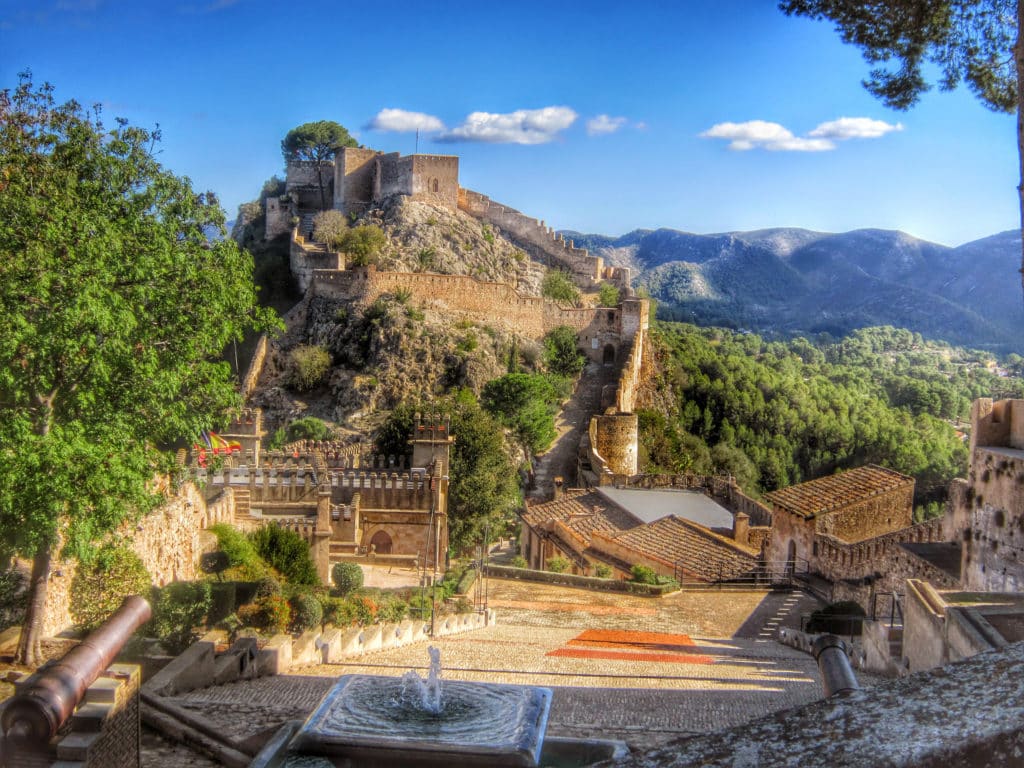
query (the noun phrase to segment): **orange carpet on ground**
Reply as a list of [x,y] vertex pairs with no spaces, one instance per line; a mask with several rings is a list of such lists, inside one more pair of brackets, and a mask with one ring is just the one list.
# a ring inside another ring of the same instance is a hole
[[712,657],[701,654],[681,652],[697,648],[688,635],[624,630],[592,630],[585,631],[567,642],[568,647],[551,650],[547,656],[609,660],[701,664],[713,663]]

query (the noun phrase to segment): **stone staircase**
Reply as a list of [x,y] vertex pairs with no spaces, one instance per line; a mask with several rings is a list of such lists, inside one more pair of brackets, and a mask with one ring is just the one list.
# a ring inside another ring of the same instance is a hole
[[527,496],[533,501],[542,502],[551,500],[554,495],[554,479],[561,476],[564,480],[564,488],[577,486],[576,469],[577,453],[581,438],[588,430],[591,417],[600,412],[602,391],[605,386],[615,382],[618,370],[615,366],[590,362],[583,371],[576,391],[565,404],[556,420],[558,435],[550,448],[544,453],[535,458],[533,485]]
[[244,528],[250,525],[258,525],[263,523],[261,518],[253,516],[251,510],[251,493],[249,488],[234,486],[231,489],[234,497],[235,511],[235,524]]
[[316,214],[313,212],[305,212],[300,215],[299,234],[312,246],[312,237],[314,229],[314,219]]

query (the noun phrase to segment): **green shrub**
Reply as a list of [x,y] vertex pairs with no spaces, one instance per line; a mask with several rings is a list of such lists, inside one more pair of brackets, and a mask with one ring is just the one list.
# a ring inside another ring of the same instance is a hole
[[566,558],[559,556],[553,556],[546,561],[546,570],[556,573],[563,573],[569,570],[571,564]]
[[355,623],[356,618],[354,609],[349,601],[345,598],[333,596],[325,596],[320,598],[322,609],[322,621],[326,624],[330,624],[337,627],[345,627],[350,626]]
[[608,283],[602,283],[598,290],[599,305],[603,307],[617,307],[620,299],[620,292],[617,287]]
[[259,581],[271,575],[269,567],[258,554],[252,543],[243,533],[227,523],[216,523],[208,529],[217,536],[219,549],[227,555],[229,563],[229,569],[223,575],[225,579],[240,581]]
[[230,581],[225,582],[209,582],[211,589],[211,605],[208,613],[207,622],[212,625],[220,622],[235,611],[237,604],[237,583]]
[[581,294],[568,273],[560,270],[553,269],[547,271],[542,281],[541,290],[543,296],[557,302],[574,306],[578,304]]
[[529,565],[526,559],[520,555],[516,555],[511,559],[510,563],[511,567],[522,568],[528,568]]
[[126,597],[134,595],[149,596],[151,586],[151,577],[137,554],[125,545],[105,544],[95,555],[90,562],[83,562],[77,570],[71,584],[71,615],[77,626],[86,631],[96,628],[118,608]]
[[409,607],[408,603],[392,594],[379,601],[378,608],[377,619],[382,622],[387,623],[398,623],[405,619],[408,613]]
[[300,345],[291,351],[289,355],[289,369],[288,380],[291,387],[299,392],[312,390],[321,383],[331,366],[331,358],[329,353],[321,347],[313,345]]
[[361,595],[353,595],[348,601],[351,606],[356,624],[364,626],[368,626],[372,624],[376,621],[379,609],[378,603],[369,597]]
[[462,595],[468,594],[476,580],[479,572],[474,568],[467,568],[462,575],[458,582],[454,593]]
[[303,417],[290,423],[285,431],[286,442],[292,442],[302,440],[311,440],[318,441],[329,440],[334,437],[334,431],[327,423],[315,417]]
[[399,287],[394,290],[392,295],[394,296],[396,302],[401,305],[406,305],[412,298],[412,292],[410,288],[406,287]]
[[363,584],[363,573],[361,568],[358,564],[349,562],[342,562],[334,565],[331,572],[332,579],[334,586],[333,593],[341,597],[346,597],[355,590],[361,588]]
[[643,565],[637,564],[632,566],[631,571],[631,580],[637,583],[654,585],[658,583],[658,576],[654,569]]
[[275,578],[271,576],[267,576],[257,582],[253,595],[254,599],[272,596],[279,596],[283,595],[283,588],[280,582]]
[[282,633],[287,631],[291,623],[291,611],[288,601],[281,595],[267,595],[259,597],[254,601],[240,607],[237,612],[238,619],[243,626],[272,633]]
[[289,605],[291,613],[291,629],[296,632],[302,632],[319,627],[323,620],[323,607],[319,598],[311,592],[305,591],[294,594],[289,601]]
[[381,229],[374,225],[361,225],[348,230],[339,244],[339,249],[350,256],[351,265],[359,267],[376,263],[378,254],[387,242],[387,237]]
[[213,604],[211,586],[210,582],[173,582],[162,588],[153,589],[152,601],[153,613],[148,632],[160,640],[168,652],[174,655],[180,654],[202,635],[195,630],[204,626]]
[[608,579],[613,577],[614,571],[612,567],[602,563],[595,566],[594,575],[598,578]]
[[259,556],[267,563],[275,568],[290,584],[319,585],[320,581],[317,572],[316,566],[311,557],[308,543],[296,532],[277,525],[264,525],[248,535]]
[[19,624],[23,621],[28,599],[27,580],[22,572],[16,569],[11,569],[0,574],[0,632],[11,626]]

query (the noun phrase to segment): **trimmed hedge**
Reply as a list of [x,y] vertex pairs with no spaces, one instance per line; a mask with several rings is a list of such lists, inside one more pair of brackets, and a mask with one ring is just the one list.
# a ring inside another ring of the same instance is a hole
[[575,575],[566,573],[557,573],[489,564],[486,568],[486,573],[491,576],[579,587],[601,591],[610,591],[623,592],[646,596],[656,597],[679,590],[679,585],[674,583],[656,585]]

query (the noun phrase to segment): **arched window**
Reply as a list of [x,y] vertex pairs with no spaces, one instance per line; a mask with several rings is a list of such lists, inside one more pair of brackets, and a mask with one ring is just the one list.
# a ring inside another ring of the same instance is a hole
[[439,183],[438,179],[434,178],[432,185],[432,191],[436,194],[439,190]]
[[603,364],[608,365],[612,365],[615,361],[615,348],[612,344],[608,344],[604,346],[603,355]]

